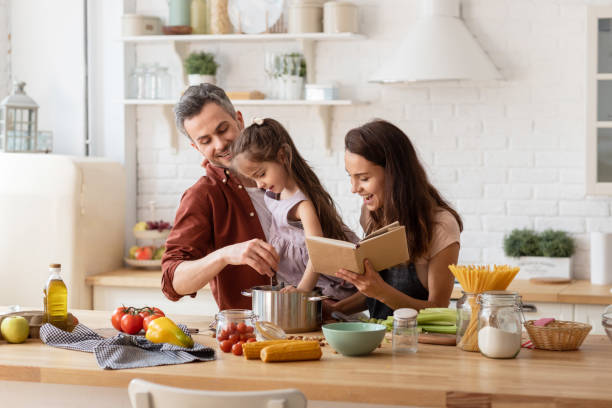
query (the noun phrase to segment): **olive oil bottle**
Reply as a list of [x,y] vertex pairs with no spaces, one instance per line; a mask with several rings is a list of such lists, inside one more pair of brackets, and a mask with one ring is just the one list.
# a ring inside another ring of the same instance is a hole
[[49,269],[50,275],[45,288],[45,303],[44,307],[45,313],[45,321],[63,330],[67,330],[67,319],[68,315],[67,306],[67,289],[65,284],[60,275],[61,269],[61,264],[50,264]]

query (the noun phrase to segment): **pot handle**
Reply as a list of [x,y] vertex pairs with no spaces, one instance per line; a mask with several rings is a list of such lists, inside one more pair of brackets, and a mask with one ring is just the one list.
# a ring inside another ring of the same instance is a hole
[[248,290],[241,291],[241,294],[244,296],[248,297],[252,297],[252,293],[250,289]]
[[308,296],[307,301],[312,302],[318,301],[322,301],[322,300],[331,298],[331,296],[312,296],[314,297],[309,297]]

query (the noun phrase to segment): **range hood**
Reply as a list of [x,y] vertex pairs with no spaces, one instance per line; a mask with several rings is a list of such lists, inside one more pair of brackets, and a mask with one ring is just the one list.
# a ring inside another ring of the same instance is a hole
[[487,80],[502,79],[501,75],[460,18],[460,7],[459,0],[421,0],[421,16],[398,48],[394,56],[373,75],[369,82],[386,83],[400,83],[422,81],[455,80]]

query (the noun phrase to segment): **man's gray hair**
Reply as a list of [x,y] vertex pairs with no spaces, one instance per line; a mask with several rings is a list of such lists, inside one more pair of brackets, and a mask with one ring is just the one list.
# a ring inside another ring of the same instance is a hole
[[209,103],[215,103],[228,113],[232,118],[236,119],[236,112],[234,107],[223,89],[209,83],[202,83],[198,85],[190,86],[181,97],[179,101],[174,107],[174,111],[176,120],[176,124],[179,131],[189,137],[184,127],[184,121],[193,117],[199,114],[204,106]]

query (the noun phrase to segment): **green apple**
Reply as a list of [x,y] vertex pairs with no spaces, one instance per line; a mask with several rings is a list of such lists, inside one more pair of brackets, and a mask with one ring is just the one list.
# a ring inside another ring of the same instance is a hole
[[20,316],[10,316],[3,319],[0,325],[0,332],[5,340],[6,340],[10,343],[21,343],[25,341],[28,337],[29,333],[29,326],[28,322],[24,317]]

